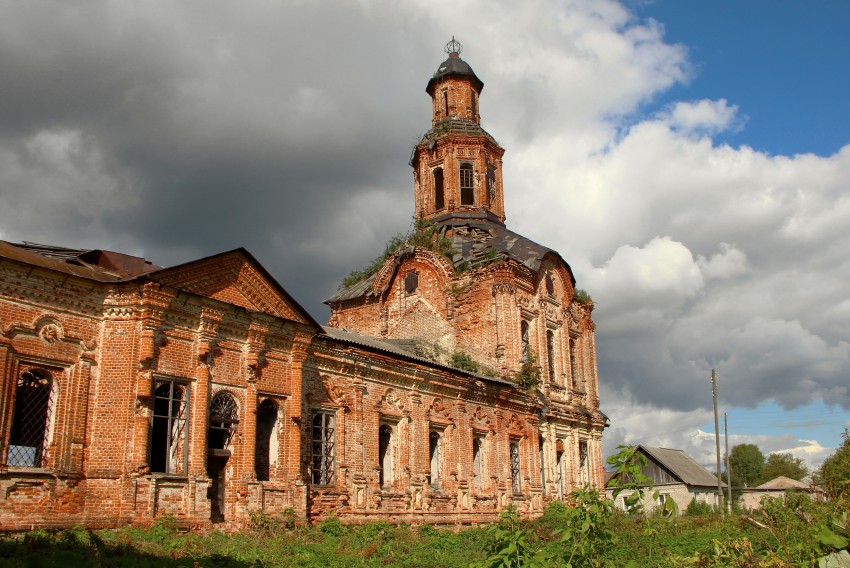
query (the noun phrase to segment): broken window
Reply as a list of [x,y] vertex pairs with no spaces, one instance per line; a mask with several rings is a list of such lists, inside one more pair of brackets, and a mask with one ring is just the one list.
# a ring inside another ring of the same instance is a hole
[[150,450],[150,468],[152,472],[186,474],[188,455],[187,449],[188,443],[187,413],[189,394],[189,385],[172,380],[161,380],[155,380]]
[[335,480],[335,414],[328,412],[317,412],[313,414],[311,438],[312,442],[312,483],[319,485],[332,485]]
[[238,408],[234,398],[230,393],[222,392],[215,395],[210,405],[209,418],[208,441],[208,447],[212,449],[227,449],[238,424]]
[[547,337],[547,356],[549,380],[554,383],[556,374],[555,371],[555,358],[554,339],[554,335],[553,331],[549,330],[546,335]]
[[444,181],[443,168],[435,168],[433,173],[434,185],[434,205],[436,210],[444,209],[445,205]]
[[379,480],[379,485],[391,484],[393,480],[393,430],[391,426],[384,424],[379,427],[379,438],[378,442],[380,471]]
[[411,294],[418,288],[419,282],[419,274],[415,271],[410,271],[405,277],[404,284],[406,293]]
[[521,494],[521,477],[519,440],[511,440],[510,445],[510,465],[512,488],[512,492],[515,494]]
[[255,453],[255,470],[257,481],[268,481],[270,478],[270,472],[272,449],[272,440],[275,432],[278,414],[278,408],[275,402],[267,398],[258,406],[257,415]]
[[44,463],[44,455],[47,448],[54,402],[52,376],[47,370],[31,368],[22,372],[17,382],[12,425],[9,438],[9,443],[5,465],[13,467],[42,467]]
[[438,487],[441,471],[440,457],[441,449],[441,437],[439,432],[435,431],[431,431],[429,437],[429,453],[430,469],[429,482],[432,487]]
[[529,325],[527,321],[523,320],[521,323],[521,347],[522,361],[524,362],[529,360],[530,352]]
[[484,489],[485,485],[486,467],[486,463],[484,451],[484,445],[485,441],[483,436],[475,436],[473,439],[473,472],[475,477],[474,482],[476,490],[480,491]]
[[465,163],[460,166],[460,195],[461,205],[474,205],[474,175],[472,163]]

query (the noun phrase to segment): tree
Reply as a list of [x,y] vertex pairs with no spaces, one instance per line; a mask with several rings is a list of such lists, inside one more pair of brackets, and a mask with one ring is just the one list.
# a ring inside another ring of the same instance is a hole
[[823,487],[831,499],[835,500],[842,498],[846,499],[850,498],[850,432],[846,427],[842,435],[843,442],[836,452],[825,460],[819,471],[819,477]]
[[771,480],[777,477],[782,476],[797,480],[802,480],[809,472],[803,460],[794,456],[789,453],[773,453],[768,456],[762,474],[764,480]]
[[765,456],[755,444],[738,444],[733,447],[730,453],[729,459],[732,475],[732,483],[733,487],[751,487],[756,486],[764,481],[763,475],[763,471],[765,464]]

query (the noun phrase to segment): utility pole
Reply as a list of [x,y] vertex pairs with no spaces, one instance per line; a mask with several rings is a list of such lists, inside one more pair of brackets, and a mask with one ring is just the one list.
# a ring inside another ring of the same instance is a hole
[[712,385],[712,391],[714,411],[715,431],[716,453],[716,464],[717,486],[717,500],[718,507],[722,513],[724,509],[722,505],[723,497],[721,474],[720,442],[719,439],[719,420],[717,402],[717,395],[716,374],[714,369],[712,369],[711,379]]
[[728,426],[727,413],[724,411],[724,426],[725,448],[725,463],[727,470],[727,511],[730,516],[732,513],[732,497],[731,474],[731,468],[729,458],[728,433]]

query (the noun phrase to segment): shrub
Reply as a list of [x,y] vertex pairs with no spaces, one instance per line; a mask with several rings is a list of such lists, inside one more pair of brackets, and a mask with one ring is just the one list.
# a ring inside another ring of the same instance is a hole
[[472,359],[470,355],[464,352],[456,352],[452,354],[450,365],[458,369],[474,373],[479,373],[480,367],[478,363]]
[[542,372],[540,367],[537,363],[537,358],[535,353],[529,349],[519,369],[514,377],[514,382],[521,386],[526,390],[531,393],[537,390],[541,382],[542,376]]
[[710,504],[703,502],[698,502],[695,496],[689,504],[686,509],[686,514],[692,516],[696,516],[712,514],[714,510]]

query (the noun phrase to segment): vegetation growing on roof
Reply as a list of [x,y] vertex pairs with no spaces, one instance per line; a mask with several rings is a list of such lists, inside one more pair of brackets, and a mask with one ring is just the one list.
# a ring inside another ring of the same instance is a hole
[[576,289],[574,296],[574,299],[578,302],[582,304],[588,304],[593,302],[592,298],[586,290],[582,289]]
[[355,270],[343,279],[342,286],[347,288],[372,276],[379,270],[386,260],[404,246],[412,246],[433,251],[446,257],[450,263],[455,252],[451,240],[441,233],[436,225],[422,218],[414,220],[413,230],[405,234],[399,233],[387,242],[383,253],[377,257],[361,270]]
[[474,373],[478,373],[480,368],[478,363],[468,354],[464,352],[454,352],[451,357],[451,366],[461,370]]

